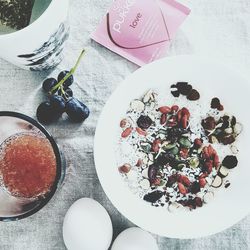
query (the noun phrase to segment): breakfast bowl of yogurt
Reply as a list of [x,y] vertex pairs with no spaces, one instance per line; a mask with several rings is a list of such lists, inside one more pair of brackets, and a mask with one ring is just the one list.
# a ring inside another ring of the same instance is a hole
[[250,171],[248,167],[248,143],[250,124],[244,107],[248,107],[248,101],[249,85],[247,80],[236,71],[219,64],[200,58],[182,56],[163,59],[143,67],[127,78],[112,95],[105,106],[96,129],[95,144],[95,160],[97,173],[103,188],[110,200],[121,213],[138,226],[153,233],[167,237],[178,238],[197,238],[217,233],[233,225],[248,214],[250,206],[248,182],[250,175]]

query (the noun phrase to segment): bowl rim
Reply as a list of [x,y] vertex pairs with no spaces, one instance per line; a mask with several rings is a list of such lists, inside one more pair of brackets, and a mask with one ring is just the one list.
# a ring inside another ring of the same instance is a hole
[[[136,82],[135,93],[143,93],[139,89],[145,82],[144,77],[146,80],[146,86],[152,88],[152,86],[157,86],[155,79],[155,75],[160,82],[182,81],[186,76],[188,80],[198,82],[194,73],[202,67],[210,73],[214,73],[211,78],[219,78],[214,82],[218,83],[218,79],[222,79],[232,77],[238,81],[241,80],[243,85],[249,90],[249,81],[245,74],[238,69],[234,69],[230,64],[218,62],[213,58],[205,58],[200,56],[186,55],[179,55],[161,59],[147,65],[139,69],[132,74],[126,77],[114,91],[107,101],[102,111],[98,121],[95,133],[94,146],[94,157],[96,170],[99,180],[104,191],[107,196],[116,209],[125,217],[133,223],[144,229],[153,233],[164,237],[184,239],[193,239],[208,236],[222,231],[230,227],[241,220],[249,213],[250,199],[246,198],[244,204],[238,205],[239,211],[231,215],[229,209],[219,220],[217,216],[212,217],[214,221],[218,221],[214,227],[208,226],[206,230],[180,230],[176,225],[175,230],[171,231],[165,229],[163,225],[150,224],[150,220],[145,220],[145,215],[152,215],[153,207],[143,205],[143,200],[138,199],[121,181],[121,178],[110,186],[110,179],[119,175],[117,170],[113,176],[109,170],[109,180],[104,172],[105,168],[102,166],[111,165],[117,166],[115,163],[114,153],[109,153],[108,149],[113,146],[110,142],[116,136],[108,137],[115,128],[114,122],[118,125],[122,116],[113,119],[117,112],[112,112],[113,109],[107,111],[107,108],[115,107],[114,101],[119,102],[124,94],[125,88],[129,92],[133,87],[131,81]],[[212,209],[214,211],[217,207],[218,202],[210,202],[208,207],[200,210],[198,209],[189,215],[185,221],[190,222],[196,215],[200,216],[204,213],[204,209],[208,210]],[[166,69],[170,72],[167,78],[162,80],[161,76],[158,72]],[[220,203],[231,201],[225,195],[218,195]],[[206,225],[212,222],[208,218],[205,224],[200,220],[195,221],[196,224],[202,224]],[[138,217],[134,210],[136,209],[144,212]],[[172,212],[168,219],[174,220],[176,216]],[[116,108],[125,111],[124,105],[121,104]],[[111,116],[112,123],[107,123],[107,117]],[[182,216],[177,216],[179,221],[186,215],[183,212]],[[116,183],[121,190],[114,189],[113,187]],[[204,82],[203,76],[200,72],[198,79],[203,79],[202,82]],[[159,208],[159,216],[163,214],[163,209]],[[223,88],[223,93],[229,96],[230,92],[225,92]],[[250,129],[250,124],[247,120],[246,126]],[[215,75],[221,70],[224,74]],[[189,65],[180,69],[180,65]],[[247,136],[241,142],[246,143]],[[243,158],[247,155],[247,150],[245,150]],[[152,69],[147,70],[152,67],[156,73],[152,73]],[[105,146],[99,142],[106,142]],[[238,177],[237,172],[233,177]],[[127,103],[129,102],[128,98],[125,98]],[[232,113],[236,109],[230,109]],[[106,159],[111,159],[108,163]],[[245,180],[247,175],[243,175]],[[245,186],[249,182],[244,182]],[[188,227],[188,223],[183,226]],[[205,82],[209,81],[209,77]],[[148,84],[151,80],[152,84]],[[228,107],[232,108],[232,104]],[[135,205],[131,205],[134,201]],[[229,219],[227,222],[225,218]]]
[[51,199],[54,195],[60,183],[60,181],[62,177],[62,160],[61,156],[60,151],[57,144],[51,134],[47,131],[45,127],[37,121],[30,117],[24,114],[18,112],[8,111],[0,111],[0,117],[5,116],[18,118],[26,121],[33,125],[41,131],[46,137],[49,141],[53,149],[56,159],[56,176],[53,184],[49,193],[47,194],[46,195],[44,199],[42,199],[39,205],[33,209],[23,214],[18,215],[14,216],[2,217],[0,215],[0,221],[8,222],[11,221],[15,221],[23,219],[28,217],[34,214],[43,208]]

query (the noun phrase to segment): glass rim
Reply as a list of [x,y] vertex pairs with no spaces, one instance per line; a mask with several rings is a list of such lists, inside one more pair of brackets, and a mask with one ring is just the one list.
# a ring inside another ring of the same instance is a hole
[[49,141],[53,149],[56,159],[56,176],[52,186],[50,190],[41,201],[39,205],[33,209],[22,214],[14,216],[0,217],[0,221],[8,222],[9,221],[15,221],[23,219],[28,217],[34,214],[43,208],[51,199],[54,195],[57,189],[61,179],[62,175],[62,160],[60,151],[57,144],[51,134],[47,131],[45,127],[37,121],[30,117],[24,114],[16,112],[10,111],[0,111],[0,117],[4,116],[18,118],[26,121],[33,125],[41,131]]

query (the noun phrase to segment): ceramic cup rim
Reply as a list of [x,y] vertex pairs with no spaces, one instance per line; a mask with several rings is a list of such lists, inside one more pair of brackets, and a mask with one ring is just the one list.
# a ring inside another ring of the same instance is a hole
[[51,0],[51,1],[49,5],[43,13],[33,22],[27,26],[21,29],[10,33],[4,34],[0,34],[0,38],[10,38],[22,32],[28,31],[30,29],[35,25],[36,25],[37,21],[38,23],[42,17],[47,14],[47,12],[51,9],[53,4],[56,0]]

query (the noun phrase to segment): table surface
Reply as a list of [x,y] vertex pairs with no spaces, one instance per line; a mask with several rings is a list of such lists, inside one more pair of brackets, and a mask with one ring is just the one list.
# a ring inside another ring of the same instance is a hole
[[[81,126],[71,124],[65,119],[47,127],[63,150],[68,160],[68,172],[65,183],[61,189],[46,207],[36,214],[27,219],[12,223],[0,223],[0,250],[7,250],[65,250],[62,237],[62,227],[64,215],[72,203],[82,197],[91,197],[100,202],[108,211],[112,219],[114,230],[114,238],[123,230],[134,225],[116,210],[105,195],[99,182],[95,170],[93,156],[93,141],[97,120],[105,103],[113,91],[123,79],[137,69],[135,65],[90,40],[90,35],[95,29],[113,0],[71,0],[69,18],[71,29],[71,33],[64,52],[65,57],[62,63],[51,72],[30,72],[22,70],[0,59],[0,110],[9,110],[22,112],[34,117],[37,105],[45,98],[40,88],[43,79],[50,75],[55,76],[62,70],[71,68],[82,48],[87,48],[86,56],[75,75],[76,83],[73,87],[76,96],[85,102],[91,108],[91,117]],[[228,63],[246,75],[250,62],[250,0],[182,0],[181,2],[190,7],[193,11],[179,31],[168,52],[168,56],[191,54],[207,57],[213,57],[218,61]],[[156,237],[160,250],[167,249],[195,250],[202,249],[234,249],[241,250],[250,249],[250,215],[242,221],[225,231],[209,237],[192,240],[182,240]]]

